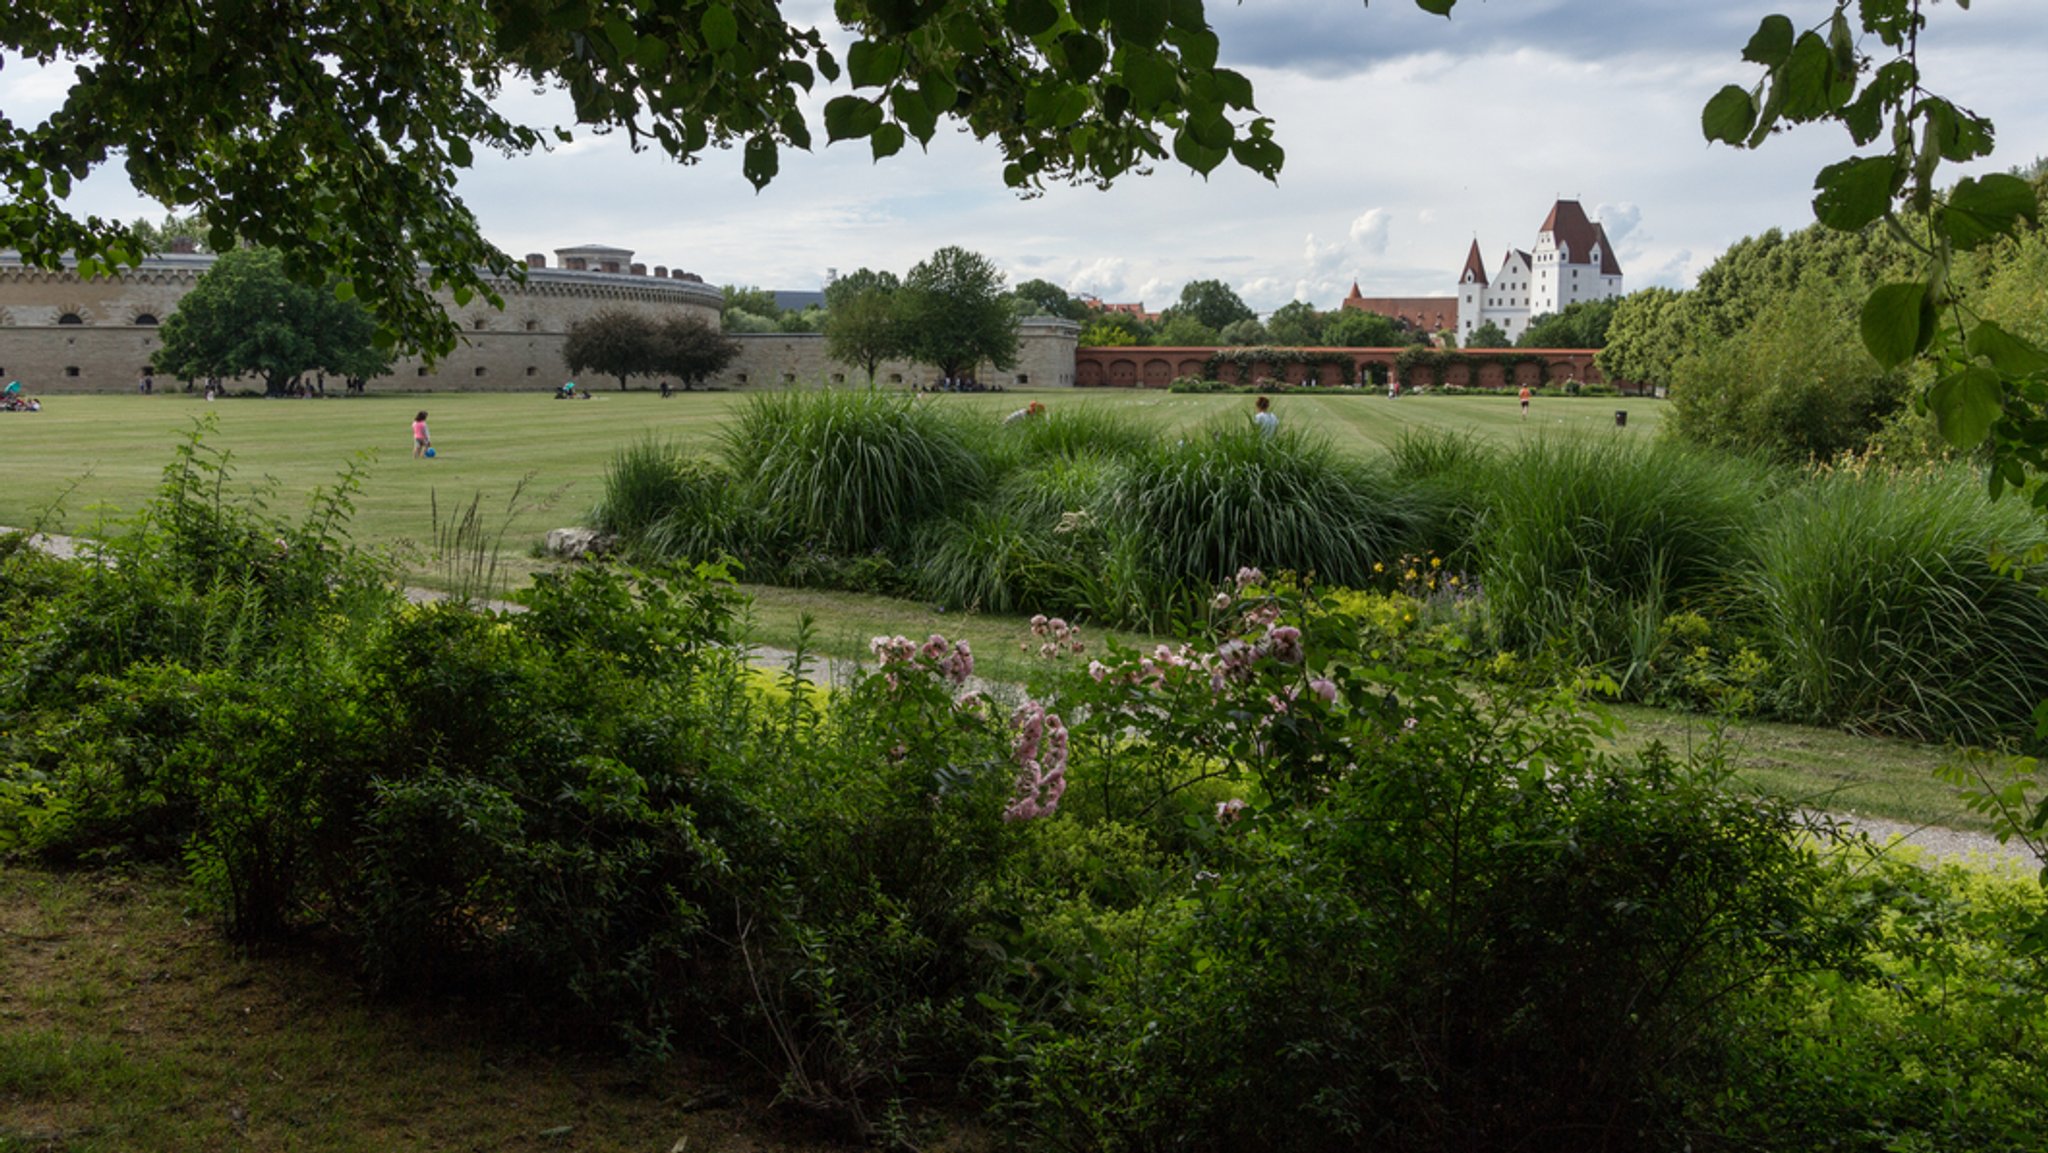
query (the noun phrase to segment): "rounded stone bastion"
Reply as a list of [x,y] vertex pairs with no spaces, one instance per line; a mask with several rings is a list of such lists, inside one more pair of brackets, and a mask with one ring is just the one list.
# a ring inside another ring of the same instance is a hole
[[[695,315],[716,328],[720,321],[723,293],[691,273],[634,263],[631,250],[590,245],[557,250],[554,268],[543,254],[527,255],[524,281],[489,278],[505,305],[502,311],[479,299],[458,308],[449,292],[437,296],[460,332],[458,348],[432,367],[415,358],[399,358],[390,374],[369,381],[371,388],[447,391],[512,391],[556,388],[567,375],[561,351],[571,325],[608,308],[636,311],[656,317]],[[15,252],[0,252],[0,380],[18,380],[38,394],[133,391],[142,375],[156,369],[160,325],[215,261],[212,255],[172,250],[108,277],[81,280],[71,265],[54,271],[24,266]],[[261,388],[255,377],[229,383],[238,388]],[[339,392],[342,381],[328,378],[329,390]],[[157,381],[159,389],[176,384],[167,378]]]

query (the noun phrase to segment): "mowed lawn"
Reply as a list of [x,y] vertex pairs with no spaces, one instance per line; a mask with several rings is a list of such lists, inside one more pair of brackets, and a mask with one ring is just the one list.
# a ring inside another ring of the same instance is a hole
[[[600,387],[591,400],[557,401],[545,393],[393,395],[307,400],[228,399],[210,404],[186,394],[49,397],[41,414],[0,414],[0,525],[23,526],[41,521],[53,529],[88,534],[101,517],[132,513],[149,498],[181,437],[200,419],[216,422],[205,443],[229,454],[242,486],[268,478],[275,480],[274,510],[295,512],[318,486],[331,485],[352,458],[365,460],[364,489],[357,499],[357,537],[367,544],[430,540],[436,502],[444,514],[478,496],[494,527],[517,492],[505,551],[522,554],[550,528],[581,522],[601,495],[605,466],[617,448],[651,434],[715,454],[720,429],[749,393],[687,393],[663,400],[651,392],[607,392]],[[1664,405],[1644,398],[1537,399],[1525,423],[1512,397],[1407,397],[1293,394],[1274,402],[1283,426],[1328,436],[1346,451],[1373,454],[1408,429],[1450,429],[1493,440],[1578,432],[1645,438],[1653,435]],[[1028,393],[923,395],[919,402],[985,412],[992,420],[1034,399],[1052,406],[1109,406],[1170,433],[1251,413],[1250,397],[1115,391],[1036,390]],[[409,427],[413,413],[425,408],[439,454],[433,462],[412,459]],[[1613,427],[1616,409],[1629,411],[1626,431]]]

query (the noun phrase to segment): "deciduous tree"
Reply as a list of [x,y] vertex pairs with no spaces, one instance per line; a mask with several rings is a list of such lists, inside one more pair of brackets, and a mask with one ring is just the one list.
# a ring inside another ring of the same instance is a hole
[[1178,302],[1161,321],[1167,320],[1174,314],[1190,316],[1209,330],[1218,331],[1237,321],[1257,317],[1228,284],[1214,279],[1193,281],[1184,286]]
[[1015,320],[1004,286],[1004,276],[987,257],[955,246],[946,246],[912,268],[897,295],[897,314],[903,326],[903,347],[912,358],[938,368],[943,376],[956,379],[985,360],[1000,370],[1014,366],[1017,348]]
[[608,308],[571,323],[561,353],[571,375],[596,373],[617,378],[621,392],[626,389],[629,377],[660,372],[657,324],[644,314],[615,308]]
[[675,313],[667,316],[654,326],[649,359],[651,372],[676,376],[686,390],[725,369],[741,352],[742,344],[697,316]]
[[1512,347],[1512,343],[1497,323],[1488,320],[1471,332],[1463,342],[1464,347],[1470,349],[1503,349]]
[[897,295],[901,285],[894,273],[863,268],[834,281],[825,289],[827,313],[824,330],[828,353],[834,360],[863,369],[871,386],[882,361],[903,354],[906,334],[897,310]]
[[283,395],[293,381],[311,371],[346,377],[371,377],[389,371],[390,357],[375,346],[376,323],[358,303],[338,298],[333,286],[308,286],[284,275],[282,255],[271,249],[239,249],[223,254],[199,280],[162,325],[157,368],[181,379],[252,374],[264,378],[267,396]]

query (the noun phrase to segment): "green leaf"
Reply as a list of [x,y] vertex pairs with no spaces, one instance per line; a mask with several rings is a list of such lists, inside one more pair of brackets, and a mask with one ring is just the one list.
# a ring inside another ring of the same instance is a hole
[[1448,18],[1456,0],[1416,0],[1418,7],[1428,13]]
[[1158,45],[1165,35],[1168,21],[1168,5],[1157,0],[1109,0],[1107,8],[1108,20],[1120,44],[1136,44],[1149,47]]
[[1873,291],[1864,304],[1860,319],[1861,334],[1866,348],[1882,367],[1889,369],[1903,364],[1924,348],[1931,339],[1935,320],[1927,285],[1917,282],[1885,284]]
[[1793,47],[1795,31],[1791,19],[1779,14],[1765,16],[1758,29],[1741,53],[1744,60],[1770,67],[1776,67],[1785,61]]
[[902,69],[903,53],[901,47],[894,44],[883,44],[868,40],[854,42],[848,52],[847,73],[854,88],[886,86],[897,78]]
[[1783,114],[1797,121],[1806,121],[1830,112],[1828,98],[1832,67],[1831,55],[1824,41],[1816,33],[1808,32],[1798,38],[1778,80],[1783,86]]
[[895,124],[883,123],[874,129],[871,136],[871,147],[874,159],[879,161],[900,152],[904,146],[906,137],[903,128]]
[[1121,54],[1124,58],[1123,85],[1130,93],[1135,108],[1142,112],[1150,112],[1169,100],[1177,91],[1178,77],[1173,65],[1155,53],[1124,50]]
[[1284,151],[1278,144],[1267,138],[1242,137],[1231,143],[1232,154],[1239,164],[1271,180],[1277,180],[1277,175],[1284,163]]
[[1227,149],[1204,145],[1190,130],[1184,129],[1174,135],[1174,153],[1176,158],[1193,170],[1205,176],[1216,168],[1229,154]]
[[1828,227],[1842,231],[1857,231],[1883,216],[1890,207],[1896,168],[1894,157],[1887,155],[1845,161],[1825,167],[1814,182],[1819,194],[1812,200],[1816,218]]
[[1831,21],[1828,39],[1832,62],[1836,76],[1853,76],[1857,68],[1857,59],[1849,24],[1845,13],[1838,9]]
[[1958,249],[1972,249],[1999,237],[2015,234],[2020,221],[2038,222],[2039,204],[2032,187],[2026,180],[2007,174],[1992,174],[1979,178],[1965,178],[1958,183],[1936,218],[1938,228]]
[[1986,320],[1978,323],[1969,335],[1966,346],[1969,354],[1987,359],[2000,372],[2016,377],[2048,372],[2048,353],[2029,341],[2013,335],[1992,321]]
[[1981,366],[1970,366],[1940,379],[1928,391],[1927,402],[1943,438],[1958,449],[1969,450],[1981,443],[2003,411],[2003,394],[1998,373]]
[[748,139],[743,152],[743,173],[758,190],[764,187],[777,175],[779,168],[779,157],[775,139],[765,134],[758,134]]
[[824,119],[829,141],[861,138],[870,135],[884,120],[883,110],[874,102],[860,97],[847,95],[834,98],[825,106]]
[[922,143],[928,143],[935,131],[937,117],[918,90],[900,88],[891,93],[890,102],[891,110],[897,121]]
[[1086,81],[1100,72],[1108,58],[1108,49],[1098,38],[1083,32],[1074,32],[1061,36],[1058,42],[1066,60],[1068,76],[1077,81]]
[[707,7],[700,21],[700,30],[709,49],[714,52],[726,51],[737,43],[738,31],[738,20],[730,7],[719,4]]
[[1710,141],[1719,141],[1741,148],[1755,124],[1757,112],[1752,96],[1742,88],[1731,85],[1724,87],[1709,100],[1702,113],[1702,126],[1705,137]]
[[468,141],[458,136],[450,136],[447,141],[447,151],[450,164],[459,168],[469,168],[473,161],[473,153]]
[[333,289],[335,297],[338,301],[346,302],[356,298],[356,290],[352,281],[345,278],[336,281]]
[[1006,25],[1025,37],[1035,37],[1051,29],[1060,19],[1059,10],[1048,0],[1010,0],[1003,10]]
[[1218,95],[1229,107],[1246,110],[1255,108],[1253,87],[1249,79],[1237,72],[1227,69],[1217,69],[1211,75]]
[[800,60],[786,60],[781,68],[786,82],[802,88],[807,92],[813,88],[815,81],[815,74],[810,65]]

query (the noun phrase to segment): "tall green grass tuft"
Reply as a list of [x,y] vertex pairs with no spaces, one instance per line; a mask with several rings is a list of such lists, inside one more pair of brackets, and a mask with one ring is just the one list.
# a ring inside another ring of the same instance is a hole
[[1408,487],[1417,502],[1418,518],[1412,547],[1416,552],[1441,556],[1456,569],[1469,571],[1478,567],[1476,543],[1500,459],[1499,452],[1469,432],[1442,428],[1411,428],[1402,431],[1387,449],[1388,463],[1396,479]]
[[1014,432],[1021,444],[1024,457],[1029,460],[1099,456],[1115,459],[1135,456],[1149,447],[1155,439],[1155,433],[1122,413],[1106,407],[1069,405],[1049,408],[1038,416],[1005,427],[1005,431]]
[[1270,437],[1233,422],[1206,428],[1175,444],[1157,444],[1128,463],[1110,506],[1120,531],[1130,533],[1148,572],[1164,586],[1190,593],[1226,581],[1242,566],[1312,573],[1329,583],[1356,584],[1369,580],[1372,562],[1397,554],[1414,520],[1413,504],[1376,467],[1339,455],[1325,439],[1289,432]]
[[749,490],[752,504],[768,511],[790,531],[829,548],[849,553],[905,545],[921,520],[940,515],[983,492],[988,470],[954,417],[909,395],[867,390],[828,390],[765,395],[746,405],[725,432],[725,454],[732,471]]
[[1611,440],[1575,439],[1534,441],[1500,458],[1476,544],[1497,639],[1505,649],[1556,649],[1573,661],[1599,666],[1650,659],[1640,643],[1672,609],[1706,603],[1729,588],[1757,521],[1766,475],[1737,458],[1694,453],[1664,442],[1645,447]]
[[1123,471],[1120,465],[1104,456],[1086,452],[1072,457],[1056,456],[1023,466],[1003,479],[992,498],[927,526],[916,549],[916,585],[921,596],[954,607],[999,611],[1025,610],[1102,619],[1126,620],[1123,605],[1136,601],[1117,574],[1129,575],[1129,549],[1119,549],[1113,523],[1105,514]]
[[2044,570],[2038,565],[2004,576],[1992,568],[1995,549],[2021,553],[2048,542],[2048,528],[2020,501],[1991,502],[1978,479],[1962,468],[1910,473],[1826,471],[1774,503],[1769,525],[1756,540],[1755,571],[1746,588],[1791,701],[1810,721],[1848,724],[1921,739],[1985,742],[2026,733],[2031,709],[2048,695],[2048,601],[2041,598]]
[[695,458],[673,443],[649,437],[619,450],[606,469],[604,494],[591,520],[596,527],[617,537],[627,553],[649,559],[713,559],[725,553],[737,556],[746,551],[740,525],[752,519],[738,500],[730,474],[716,464]]

